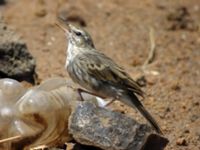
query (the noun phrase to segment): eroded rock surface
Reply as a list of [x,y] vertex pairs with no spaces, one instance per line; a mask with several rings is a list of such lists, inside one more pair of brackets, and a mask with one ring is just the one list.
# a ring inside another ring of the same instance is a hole
[[[146,125],[140,124],[134,120],[122,114],[117,112],[113,112],[107,109],[98,107],[94,104],[86,102],[81,102],[75,109],[70,117],[69,126],[69,131],[73,136],[76,141],[82,144],[96,146],[106,150],[136,150],[147,149],[153,146],[154,150],[161,150],[165,147],[168,142],[168,140],[158,135],[153,133],[152,128]],[[156,142],[156,148],[155,144]]]
[[0,22],[0,78],[5,78],[10,77],[8,78],[13,78],[20,81],[25,80],[33,83],[34,82],[35,68],[36,67],[35,60],[31,54],[29,52],[26,43],[20,39],[20,37],[14,32],[8,28],[6,24],[4,24],[1,19]]

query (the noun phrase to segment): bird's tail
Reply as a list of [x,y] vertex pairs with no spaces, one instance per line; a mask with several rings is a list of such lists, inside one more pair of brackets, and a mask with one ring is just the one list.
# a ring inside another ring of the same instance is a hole
[[125,100],[124,98],[125,101],[123,102],[128,103],[126,104],[133,106],[131,107],[136,107],[139,111],[152,126],[156,131],[158,133],[163,135],[163,133],[158,124],[155,120],[145,108],[136,96],[131,92],[129,92],[128,94],[128,98],[127,96]]

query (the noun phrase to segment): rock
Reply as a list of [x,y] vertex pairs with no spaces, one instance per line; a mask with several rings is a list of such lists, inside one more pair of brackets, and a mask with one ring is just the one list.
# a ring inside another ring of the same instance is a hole
[[69,131],[72,135],[75,140],[81,144],[95,146],[107,150],[133,150],[131,149],[138,150],[145,149],[145,150],[150,148],[156,150],[161,150],[167,145],[168,141],[167,139],[158,135],[153,133],[152,129],[148,125],[140,124],[134,120],[122,114],[117,112],[113,112],[107,109],[98,107],[94,104],[86,102],[80,102],[77,106],[73,111],[70,117],[69,122]]
[[1,5],[5,4],[5,0],[0,0],[0,5]]
[[38,17],[45,17],[47,15],[47,11],[43,8],[40,9],[35,12],[35,15]]
[[188,10],[188,8],[186,7],[178,7],[177,9],[172,12],[168,14],[167,19],[170,23],[170,27],[169,25],[168,30],[173,30],[171,31],[180,30],[196,31],[198,30],[198,26]]
[[0,78],[13,78],[19,81],[25,80],[29,82],[34,83],[35,69],[35,65],[36,67],[35,61],[33,57],[29,52],[25,42],[22,41],[17,34],[12,31],[1,21],[0,22]]
[[177,145],[182,146],[187,146],[187,142],[185,138],[183,137],[179,138],[178,138],[176,142]]

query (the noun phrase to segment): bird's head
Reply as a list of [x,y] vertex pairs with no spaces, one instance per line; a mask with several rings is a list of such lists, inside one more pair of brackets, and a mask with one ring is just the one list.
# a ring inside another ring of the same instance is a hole
[[74,46],[81,48],[94,48],[94,45],[91,37],[90,34],[80,27],[77,27],[71,24],[65,22],[65,27],[59,24],[56,24],[63,30],[64,30],[65,33],[68,38],[68,39],[69,44],[73,44],[71,45]]

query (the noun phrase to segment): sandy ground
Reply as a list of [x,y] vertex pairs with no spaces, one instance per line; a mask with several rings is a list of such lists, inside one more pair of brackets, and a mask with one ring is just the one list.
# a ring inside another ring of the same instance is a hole
[[[144,75],[145,80],[142,80],[144,84],[143,89],[147,94],[147,98],[142,102],[158,121],[166,136],[169,138],[170,142],[166,149],[169,150],[200,150],[200,0],[176,0],[172,1],[160,0],[144,0],[140,1],[134,0],[84,0],[80,1],[76,0],[14,0],[10,0],[8,3],[0,8],[5,21],[12,28],[26,41],[32,55],[36,58],[37,66],[38,82],[53,76],[60,76],[68,78],[67,73],[64,68],[66,54],[65,50],[67,45],[65,37],[62,31],[55,26],[56,19],[56,15],[63,15],[72,22],[80,24],[86,28],[91,34],[98,49],[114,59],[118,64],[122,65],[133,78],[137,79]],[[152,63],[147,66],[144,74],[140,69],[148,56],[150,49],[150,43],[149,34],[150,28],[153,28],[156,47],[156,55]],[[136,111],[118,102],[112,104],[112,109],[123,112],[132,117],[144,122],[144,120]]]

